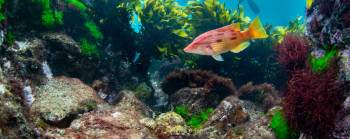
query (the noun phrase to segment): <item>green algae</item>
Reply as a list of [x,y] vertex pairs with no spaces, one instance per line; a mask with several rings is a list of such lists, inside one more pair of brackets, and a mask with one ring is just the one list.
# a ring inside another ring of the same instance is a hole
[[82,39],[80,39],[80,48],[82,49],[82,53],[87,56],[93,56],[100,57],[100,53],[95,44],[93,44],[86,39],[84,38]]
[[275,116],[272,117],[272,120],[269,125],[274,130],[275,134],[278,139],[285,139],[294,138],[296,137],[296,133],[292,132],[289,128],[287,124],[287,122],[284,116],[285,116],[283,112],[279,109],[276,109],[275,112],[276,113]]
[[325,68],[329,67],[329,59],[334,58],[335,55],[337,51],[338,50],[336,45],[333,46],[325,45],[324,44],[325,54],[324,56],[317,59],[311,56],[310,57],[310,61],[313,73],[314,72],[319,72],[324,70]]

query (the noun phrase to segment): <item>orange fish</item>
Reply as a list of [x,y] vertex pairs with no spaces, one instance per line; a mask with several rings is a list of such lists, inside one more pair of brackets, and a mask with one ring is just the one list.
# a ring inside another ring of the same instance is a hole
[[220,54],[230,51],[236,53],[241,51],[248,47],[251,43],[245,41],[249,39],[262,38],[267,38],[268,36],[265,30],[262,26],[257,16],[246,31],[240,31],[240,24],[238,23],[233,24],[217,29],[206,32],[200,35],[189,45],[184,49],[185,52],[203,55],[208,55],[212,56],[215,60],[220,61],[224,61]]

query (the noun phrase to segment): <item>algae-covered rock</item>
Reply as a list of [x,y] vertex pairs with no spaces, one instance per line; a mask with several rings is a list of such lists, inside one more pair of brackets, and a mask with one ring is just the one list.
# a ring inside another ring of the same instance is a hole
[[46,84],[42,86],[37,88],[38,91],[34,94],[36,99],[31,106],[32,112],[41,118],[46,122],[54,126],[61,127],[68,127],[71,121],[75,119],[78,113],[89,111],[95,108],[98,105],[105,103],[93,89],[86,85],[78,79],[70,78],[63,76],[60,77],[57,77],[51,80]]
[[20,138],[28,137],[30,129],[29,125],[25,116],[25,111],[21,105],[18,101],[18,97],[17,97],[9,91],[6,89],[5,84],[0,83],[0,137],[3,138],[15,138],[22,137]]
[[105,110],[100,110],[92,113],[88,113],[84,114],[80,119],[74,120],[69,128],[60,130],[61,129],[51,129],[51,132],[46,132],[41,136],[45,138],[115,138],[136,139],[147,138],[151,139],[155,138],[147,128],[140,123],[138,118],[133,115],[133,113],[118,111],[111,109],[103,109]]
[[149,118],[145,118],[140,120],[141,123],[149,128],[152,132],[153,133],[160,138],[188,138],[190,134],[191,134],[193,130],[185,124],[185,120],[178,114],[174,112],[166,112],[168,113],[163,113],[158,116],[155,120],[153,120]]

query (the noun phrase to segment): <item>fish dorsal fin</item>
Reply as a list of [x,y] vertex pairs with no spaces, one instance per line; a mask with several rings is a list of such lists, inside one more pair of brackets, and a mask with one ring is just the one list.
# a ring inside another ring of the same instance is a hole
[[238,53],[243,50],[247,48],[250,44],[249,42],[243,42],[242,44],[238,46],[231,50],[230,51],[234,53]]
[[224,60],[220,54],[216,55],[212,55],[213,58],[218,61],[224,61]]
[[223,29],[236,30],[240,31],[240,23],[233,23],[235,24],[228,25],[221,28],[218,29]]

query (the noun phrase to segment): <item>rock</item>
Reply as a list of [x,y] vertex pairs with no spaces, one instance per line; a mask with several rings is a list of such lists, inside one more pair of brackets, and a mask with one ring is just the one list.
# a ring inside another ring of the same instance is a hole
[[82,82],[78,79],[65,77],[66,76],[61,76],[50,80],[47,84],[37,88],[37,91],[34,95],[36,99],[31,106],[31,110],[34,116],[39,116],[46,122],[51,125],[58,127],[68,127],[70,124],[76,117],[78,113],[82,113],[96,109],[97,105],[104,104],[104,102],[96,92],[91,88]]
[[151,138],[149,139],[155,138],[147,128],[140,123],[138,118],[131,113],[127,112],[116,111],[112,109],[108,110],[103,110],[85,114],[81,118],[74,120],[69,128],[60,130],[61,129],[54,129],[50,132],[46,132],[43,136],[43,138],[105,138],[128,139],[132,139]]
[[91,84],[91,86],[97,93],[98,91],[98,93],[103,99],[107,97],[108,93],[107,88],[108,90],[108,84],[103,82],[104,81],[96,80]]
[[187,126],[185,123],[184,119],[178,114],[174,112],[166,112],[168,113],[163,113],[157,117],[155,121],[154,120],[149,118],[145,118],[141,120],[141,123],[148,127],[155,135],[162,139],[177,138],[188,138],[191,133],[192,133],[193,129]]
[[18,99],[16,96],[6,89],[5,85],[0,83],[0,133],[0,137],[3,138],[22,138],[29,137],[29,133],[30,129],[29,125],[25,116],[26,116],[22,106],[21,105],[18,101]]
[[177,107],[175,106],[184,105],[189,106],[190,110],[190,115],[188,116],[191,116],[196,113],[200,113],[200,111],[203,111],[208,108],[215,108],[219,103],[217,99],[215,98],[208,98],[210,97],[203,88],[190,88],[186,87],[181,89],[171,96],[171,102],[172,106]]
[[117,105],[113,107],[106,105],[99,109],[90,113],[84,113],[80,118],[73,121],[68,128],[64,129],[60,129],[51,127],[41,130],[37,129],[38,133],[38,137],[49,138],[129,138],[151,138],[149,139],[155,138],[147,127],[140,123],[140,120],[146,118],[150,118],[151,116],[149,109],[138,100],[132,91],[123,90],[119,93],[117,97],[118,98]]
[[226,133],[227,129],[233,126],[237,126],[244,123],[248,120],[249,117],[247,113],[243,110],[239,100],[237,97],[233,96],[228,96],[230,97],[225,98],[216,108],[205,124],[192,135],[192,137],[197,138],[224,138]]
[[48,64],[51,68],[54,76],[62,76],[62,75],[70,77],[77,78],[85,82],[90,82],[96,79],[99,72],[100,71],[95,69],[98,68],[98,60],[93,58],[89,58],[88,56],[84,56],[81,52],[82,51],[79,46],[77,42],[70,37],[64,34],[60,33],[52,33],[48,34],[44,34],[42,39],[46,42],[47,52],[47,60]]
[[271,120],[271,118],[263,117],[262,116],[259,120],[252,122],[250,122],[240,125],[237,126],[232,129],[229,130],[225,136],[227,138],[232,138],[237,137],[249,139],[276,139],[276,137],[273,130],[269,127],[269,123]]
[[116,102],[115,109],[119,111],[126,111],[132,113],[137,117],[140,119],[147,117],[151,117],[151,113],[149,108],[144,105],[135,95],[134,92],[126,90],[120,91],[116,98]]

